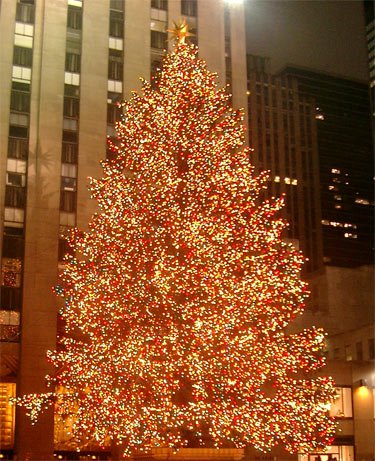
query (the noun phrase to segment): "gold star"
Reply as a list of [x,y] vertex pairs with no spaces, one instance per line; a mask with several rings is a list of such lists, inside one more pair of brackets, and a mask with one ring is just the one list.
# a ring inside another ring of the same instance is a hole
[[185,20],[184,20],[179,23],[174,22],[174,26],[176,26],[172,29],[167,29],[167,32],[170,32],[172,35],[172,39],[176,39],[178,43],[185,43],[185,39],[188,37],[193,36],[195,35],[189,32],[189,27]]

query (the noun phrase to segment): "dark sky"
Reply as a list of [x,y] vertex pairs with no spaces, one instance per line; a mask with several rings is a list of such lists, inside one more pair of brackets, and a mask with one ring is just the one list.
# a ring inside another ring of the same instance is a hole
[[247,11],[247,43],[248,53],[271,57],[271,71],[277,71],[287,64],[292,64],[362,80],[368,82],[368,67],[363,8],[362,1],[342,0],[333,1],[325,0],[245,0]]

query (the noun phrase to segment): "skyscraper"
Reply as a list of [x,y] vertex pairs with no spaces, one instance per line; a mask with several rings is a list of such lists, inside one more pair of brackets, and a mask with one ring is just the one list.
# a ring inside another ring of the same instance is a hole
[[[67,248],[60,236],[71,226],[85,227],[95,208],[87,190],[87,176],[100,176],[100,160],[106,157],[106,137],[115,135],[114,124],[118,114],[117,102],[140,87],[139,77],[150,78],[150,72],[159,66],[165,48],[171,48],[166,29],[173,28],[173,22],[184,17],[195,34],[194,39],[199,45],[201,56],[206,60],[210,69],[218,73],[220,83],[225,85],[225,74],[229,74],[234,106],[244,107],[246,100],[245,37],[242,6],[230,7],[215,0],[125,0],[60,0],[56,1],[30,0],[4,0],[1,5],[0,15],[1,45],[1,113],[0,206],[2,218],[0,226],[1,252],[1,304],[0,319],[2,355],[0,398],[1,447],[17,454],[18,459],[51,459],[54,448],[53,417],[51,413],[44,414],[36,427],[20,412],[14,417],[14,410],[5,403],[10,395],[45,391],[44,377],[50,370],[46,360],[46,350],[55,348],[58,303],[51,289],[56,283],[59,265]],[[226,61],[233,69],[226,69]]]
[[323,236],[323,252],[325,264],[344,267],[356,267],[374,262],[373,229],[374,198],[373,193],[374,181],[373,146],[368,86],[366,82],[360,82],[337,76],[294,67],[288,67],[279,75],[285,78],[294,78],[300,95],[311,98],[316,102],[317,144],[319,160],[320,194]]

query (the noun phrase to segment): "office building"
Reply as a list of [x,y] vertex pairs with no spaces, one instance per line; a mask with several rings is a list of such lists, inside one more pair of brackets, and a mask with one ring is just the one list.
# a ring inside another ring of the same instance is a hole
[[282,79],[294,78],[297,83],[298,94],[315,100],[317,143],[319,163],[321,215],[324,263],[328,265],[347,267],[356,267],[374,263],[373,223],[374,209],[374,169],[373,156],[374,148],[371,127],[369,92],[367,83],[295,67],[287,67],[279,74]]

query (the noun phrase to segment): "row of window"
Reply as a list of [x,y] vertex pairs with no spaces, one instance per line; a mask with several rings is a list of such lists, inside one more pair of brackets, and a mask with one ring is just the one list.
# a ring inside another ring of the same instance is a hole
[[344,359],[348,361],[356,360],[361,361],[365,359],[371,360],[375,359],[375,338],[368,338],[366,348],[363,347],[363,341],[358,341],[352,346],[351,344],[345,345],[343,349],[338,347],[334,347],[333,352],[333,359]]

